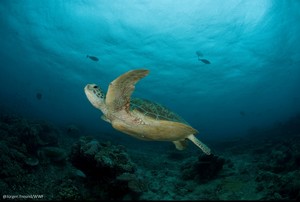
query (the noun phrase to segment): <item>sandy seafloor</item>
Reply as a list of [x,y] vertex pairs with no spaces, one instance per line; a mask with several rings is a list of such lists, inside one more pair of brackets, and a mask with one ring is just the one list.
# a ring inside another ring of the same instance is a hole
[[[296,116],[285,123],[279,123],[267,129],[251,129],[248,136],[219,141],[211,141],[206,143],[212,148],[213,154],[209,156],[205,155],[191,143],[185,151],[177,151],[173,144],[166,142],[144,143],[136,144],[138,140],[134,140],[124,136],[124,140],[118,138],[114,138],[114,134],[109,134],[104,137],[98,133],[83,135],[81,129],[75,125],[57,126],[43,121],[31,120],[13,115],[2,114],[0,121],[0,188],[2,197],[21,200],[61,200],[65,199],[74,200],[214,200],[300,200],[300,115]],[[129,144],[131,140],[135,143]]]

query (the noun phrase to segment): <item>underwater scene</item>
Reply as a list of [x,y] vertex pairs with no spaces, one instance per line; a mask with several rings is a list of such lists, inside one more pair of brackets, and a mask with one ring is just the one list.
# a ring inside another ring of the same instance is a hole
[[82,200],[246,200],[300,200],[300,0],[225,0],[53,0],[49,1],[27,0],[0,0],[0,11],[0,196],[1,200],[31,200],[35,201]]

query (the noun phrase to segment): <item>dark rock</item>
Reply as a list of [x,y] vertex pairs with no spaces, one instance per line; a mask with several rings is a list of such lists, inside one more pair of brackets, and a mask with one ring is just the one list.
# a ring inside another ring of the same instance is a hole
[[67,157],[67,154],[65,150],[57,147],[42,147],[42,148],[38,150],[38,156],[43,160],[49,159],[51,161],[57,163],[64,163]]
[[191,162],[183,165],[181,168],[183,174],[183,178],[186,179],[195,179],[195,180],[203,182],[204,181],[208,181],[217,177],[218,173],[222,170],[225,161],[226,160],[220,157],[213,155],[207,155],[199,156],[198,161],[195,162]]
[[[86,137],[81,137],[79,141],[74,144],[71,151],[70,159],[73,165],[77,168],[81,170],[86,174],[89,184],[93,184],[93,187],[98,187],[102,191],[98,193],[99,197],[113,199],[121,199],[131,193],[132,193],[132,197],[136,197],[136,193],[144,190],[144,185],[143,181],[138,178],[135,173],[136,169],[135,164],[131,160],[125,150],[123,146],[115,146],[109,143],[100,143],[95,139],[85,136]],[[124,177],[128,177],[125,180]]]

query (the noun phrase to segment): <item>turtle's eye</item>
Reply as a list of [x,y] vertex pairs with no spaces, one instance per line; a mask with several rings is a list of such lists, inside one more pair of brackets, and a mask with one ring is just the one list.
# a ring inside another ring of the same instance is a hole
[[95,86],[92,87],[95,88],[95,89],[99,87],[95,85]]

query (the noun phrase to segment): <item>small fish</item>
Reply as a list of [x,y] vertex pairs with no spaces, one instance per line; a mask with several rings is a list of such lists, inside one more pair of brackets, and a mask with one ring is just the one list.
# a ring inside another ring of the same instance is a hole
[[43,99],[42,98],[42,94],[40,93],[36,93],[36,98],[39,100]]
[[206,59],[199,59],[197,60],[201,61],[206,64],[211,64],[211,62]]
[[95,56],[90,56],[88,55],[85,57],[89,58],[94,61],[99,61],[99,59]]

